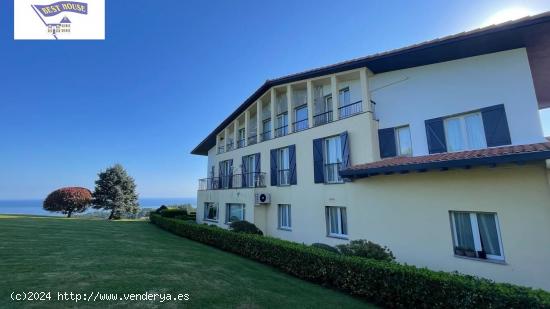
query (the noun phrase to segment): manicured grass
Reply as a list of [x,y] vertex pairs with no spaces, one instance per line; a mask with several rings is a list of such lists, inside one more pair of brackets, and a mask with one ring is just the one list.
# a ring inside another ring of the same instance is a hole
[[[114,307],[119,308],[174,308],[178,307],[215,308],[359,308],[372,307],[368,303],[339,292],[297,279],[264,265],[168,233],[147,222],[132,221],[112,222],[101,220],[92,220],[0,215],[0,308]],[[117,301],[79,302],[57,301],[57,292],[92,293],[119,293],[119,298],[124,293],[189,293],[190,301],[155,302],[121,300]],[[9,298],[12,291],[51,291],[52,300],[43,302],[14,302]]]

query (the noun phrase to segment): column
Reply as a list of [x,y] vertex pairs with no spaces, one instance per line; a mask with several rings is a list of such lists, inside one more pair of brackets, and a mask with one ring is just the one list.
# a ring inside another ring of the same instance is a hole
[[333,121],[339,119],[338,106],[340,105],[338,104],[339,98],[338,84],[337,80],[336,75],[332,75],[331,78],[331,83],[332,101]]
[[276,99],[276,95],[275,88],[272,88],[271,91],[271,106],[270,104],[271,112],[271,138],[275,138],[276,120],[276,105],[275,103]]
[[368,86],[369,81],[368,80],[367,69],[365,68],[361,68],[359,72],[360,74],[360,80],[362,95],[362,105],[363,111],[368,112],[373,112],[371,102],[370,104],[369,84]]
[[307,83],[307,99],[308,119],[308,127],[311,128],[313,127],[314,104],[313,89],[312,81],[308,80]]
[[228,128],[225,128],[224,131],[224,152],[228,151],[227,150],[228,136]]
[[245,121],[244,125],[245,129],[245,138],[244,145],[242,146],[247,146],[248,144],[249,129],[250,121],[249,116],[250,118],[250,111],[247,109],[245,112]]
[[233,149],[235,149],[237,148],[238,132],[238,120],[237,118],[234,122],[233,127],[234,125],[233,136]]
[[257,137],[256,137],[258,144],[261,140],[260,138],[262,131],[263,124],[262,121],[263,120],[262,117],[263,112],[262,109],[262,102],[263,101],[259,100],[256,102],[257,106],[257,124],[256,133]]
[[287,85],[287,92],[286,90],[287,99],[288,125],[287,132],[291,134],[294,130],[293,129],[293,125],[295,121],[294,118],[294,114],[292,101],[292,89],[291,85]]

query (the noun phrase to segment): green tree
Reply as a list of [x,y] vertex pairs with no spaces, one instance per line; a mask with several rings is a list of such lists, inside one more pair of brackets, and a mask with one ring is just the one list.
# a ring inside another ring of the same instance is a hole
[[106,210],[110,211],[109,220],[114,219],[119,219],[122,213],[129,213],[136,214],[139,210],[138,195],[136,192],[136,186],[133,178],[129,176],[124,168],[120,164],[116,164],[113,166],[108,168],[98,174],[98,179],[95,183],[95,190],[93,194],[93,208]]

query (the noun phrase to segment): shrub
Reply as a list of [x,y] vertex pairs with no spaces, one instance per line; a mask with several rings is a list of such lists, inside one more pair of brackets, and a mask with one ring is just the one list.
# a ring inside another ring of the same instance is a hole
[[164,205],[162,205],[157,209],[154,211],[158,214],[159,214],[164,210],[169,208]]
[[160,213],[162,217],[172,218],[181,217],[187,218],[187,211],[184,209],[172,208],[169,208],[162,210]]
[[327,244],[321,243],[314,243],[310,246],[318,248],[331,252],[338,254],[340,254],[339,250],[336,248]]
[[252,223],[242,220],[244,221],[237,221],[230,223],[230,227],[231,231],[235,232],[251,234],[263,235],[263,232]]
[[412,266],[350,256],[336,255],[323,249],[264,236],[236,233],[219,228],[215,228],[162,217],[153,213],[149,216],[152,223],[175,234],[270,265],[299,278],[339,289],[385,307],[456,308],[550,308],[550,293],[509,284],[495,283],[489,280],[454,273],[438,272]]
[[347,244],[342,244],[336,246],[343,255],[351,256],[355,256],[372,259],[384,261],[391,261],[395,260],[393,253],[387,247],[383,247],[373,242],[360,239],[362,240],[354,240]]

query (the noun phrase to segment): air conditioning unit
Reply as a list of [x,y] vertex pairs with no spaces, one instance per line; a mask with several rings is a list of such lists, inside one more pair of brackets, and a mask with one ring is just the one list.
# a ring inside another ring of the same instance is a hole
[[255,203],[258,204],[267,204],[271,203],[271,197],[269,193],[256,193],[255,196]]

